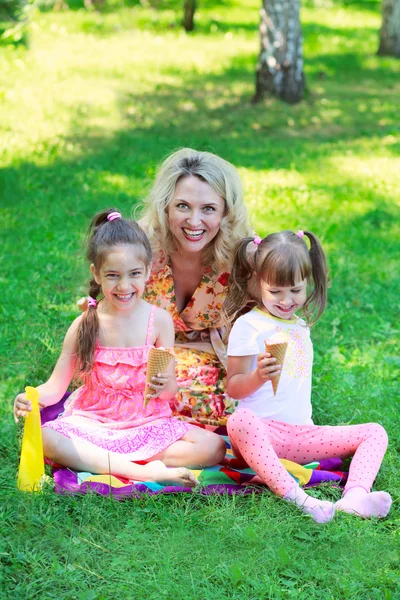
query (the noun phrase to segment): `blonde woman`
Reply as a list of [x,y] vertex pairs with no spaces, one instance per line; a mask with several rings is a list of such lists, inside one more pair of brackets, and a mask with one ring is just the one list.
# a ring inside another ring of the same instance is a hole
[[190,421],[214,425],[225,425],[229,415],[234,409],[233,401],[225,396],[226,350],[222,324],[221,309],[225,298],[235,243],[252,232],[243,200],[241,180],[233,165],[214,154],[185,148],[172,154],[160,165],[153,188],[146,200],[141,222],[151,241],[155,258],[144,296],[147,301],[167,310],[173,318],[175,331],[176,372],[179,391],[172,403],[173,413]]

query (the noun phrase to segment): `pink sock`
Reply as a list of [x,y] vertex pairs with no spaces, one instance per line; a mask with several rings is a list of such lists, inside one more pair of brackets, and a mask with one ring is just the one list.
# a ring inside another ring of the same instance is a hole
[[296,485],[290,491],[286,493],[283,499],[293,503],[305,513],[310,515],[317,523],[324,523],[330,521],[334,517],[335,511],[335,507],[332,502],[318,500],[306,494],[303,489]]
[[335,508],[338,510],[359,516],[362,518],[372,518],[370,517],[382,518],[388,515],[392,501],[390,494],[386,492],[368,492],[362,487],[357,486],[347,491],[342,498],[342,499],[335,503]]

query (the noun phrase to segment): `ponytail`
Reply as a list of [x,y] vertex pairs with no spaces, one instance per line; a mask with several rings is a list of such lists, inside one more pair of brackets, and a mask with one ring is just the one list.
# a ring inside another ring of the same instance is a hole
[[[77,334],[77,370],[84,375],[89,374],[93,366],[95,349],[99,334],[99,320],[97,310],[95,303],[87,306],[87,310],[83,313],[82,318],[79,324]],[[97,300],[101,290],[100,286],[93,277],[90,282],[89,296]]]
[[249,244],[254,242],[254,237],[246,237],[237,243],[234,253],[233,263],[229,280],[228,287],[227,296],[224,302],[222,310],[223,318],[229,330],[231,324],[237,317],[248,303],[251,298],[251,294],[249,290],[249,283],[253,275],[255,268],[255,255],[259,246],[256,246],[254,251],[250,252]]
[[308,237],[310,244],[309,253],[312,271],[311,274],[314,285],[313,290],[307,298],[303,308],[304,315],[309,326],[314,325],[322,314],[325,308],[327,300],[327,290],[330,285],[330,281],[328,275],[328,269],[324,252],[318,238],[312,232],[304,231],[304,235]]

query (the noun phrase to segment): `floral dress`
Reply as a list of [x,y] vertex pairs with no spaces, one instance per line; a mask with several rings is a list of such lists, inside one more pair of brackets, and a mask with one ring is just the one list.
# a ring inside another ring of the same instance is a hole
[[43,427],[49,427],[69,438],[84,440],[109,451],[125,455],[131,461],[145,460],[154,456],[180,439],[193,426],[173,417],[168,401],[157,398],[151,398],[144,408],[144,394],[148,355],[150,347],[151,334],[157,309],[153,305],[150,315],[145,346],[135,347],[109,347],[97,345],[95,352],[95,361],[90,376],[90,380],[72,394],[65,405],[65,410],[57,419],[47,422]]
[[234,410],[237,403],[225,395],[226,375],[226,347],[224,343],[221,315],[222,304],[226,296],[229,273],[213,274],[210,268],[205,271],[201,281],[188,304],[180,314],[177,310],[172,270],[169,264],[160,267],[156,265],[147,283],[144,296],[145,300],[168,311],[173,318],[175,330],[175,342],[176,374],[179,392],[171,403],[173,414],[179,416],[184,420],[216,426],[225,425],[228,417]]

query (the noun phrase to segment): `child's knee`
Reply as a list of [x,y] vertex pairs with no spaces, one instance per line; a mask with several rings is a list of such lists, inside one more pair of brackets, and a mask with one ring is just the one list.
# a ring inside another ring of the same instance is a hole
[[388,436],[386,431],[384,427],[381,425],[377,423],[370,423],[368,424],[370,436],[374,439],[378,441],[380,445],[384,446],[385,450],[386,450],[388,443]]
[[226,454],[226,444],[223,438],[219,436],[217,436],[217,443],[215,448],[215,452],[216,462],[219,463],[225,458]]
[[56,444],[54,439],[53,430],[47,427],[42,427],[42,440],[44,456],[48,458],[52,458],[54,456],[56,448]]
[[254,418],[256,418],[253,412],[247,409],[243,408],[239,408],[230,416],[227,422],[227,429],[229,437],[233,437],[234,439],[236,433],[249,433],[249,428]]
[[222,461],[225,457],[226,453],[226,445],[224,439],[220,436],[214,433],[207,432],[207,436],[202,445],[203,446],[204,460],[204,464],[209,466],[217,464]]

